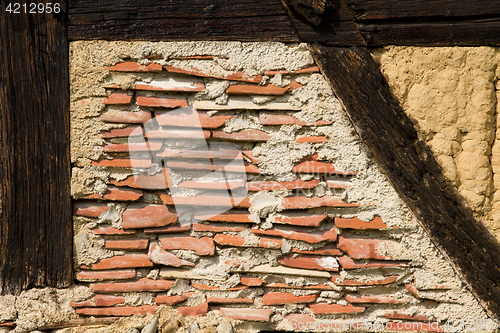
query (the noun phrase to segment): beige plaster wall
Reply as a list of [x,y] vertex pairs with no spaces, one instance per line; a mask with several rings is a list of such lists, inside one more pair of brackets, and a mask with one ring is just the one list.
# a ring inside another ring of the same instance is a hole
[[500,145],[496,140],[500,139],[497,101],[500,72],[497,67],[500,62],[500,49],[488,47],[390,47],[374,50],[373,54],[388,82],[393,93],[415,124],[421,138],[426,141],[434,153],[446,176],[464,197],[478,219],[483,221],[497,238],[500,239]]

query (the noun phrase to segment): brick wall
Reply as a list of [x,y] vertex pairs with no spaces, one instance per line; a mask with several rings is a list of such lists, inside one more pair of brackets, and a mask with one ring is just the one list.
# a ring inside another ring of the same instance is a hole
[[[83,316],[126,316],[154,312],[162,305],[173,306],[180,314],[200,316],[215,311],[232,320],[235,327],[248,332],[247,322],[255,323],[254,329],[292,329],[291,323],[330,319],[363,319],[387,322],[424,321],[421,331],[435,331],[429,323],[454,318],[486,318],[485,313],[448,262],[431,243],[373,161],[346,118],[341,107],[303,45],[218,43],[210,51],[194,42],[184,54],[172,51],[187,44],[78,42],[72,44],[72,147],[76,275],[77,284],[89,286],[94,294],[92,298],[72,303],[77,313]],[[230,142],[242,151],[237,157],[243,165],[228,182],[202,178],[216,166],[229,163],[228,157],[212,152],[208,163],[200,162],[207,154],[174,148],[180,143],[200,140],[210,142]],[[243,190],[245,194],[231,210],[203,217],[198,209],[221,205],[228,187]],[[272,47],[287,54],[285,61],[265,52]],[[202,129],[196,132],[194,125],[199,119]],[[172,187],[184,189],[174,196]]]

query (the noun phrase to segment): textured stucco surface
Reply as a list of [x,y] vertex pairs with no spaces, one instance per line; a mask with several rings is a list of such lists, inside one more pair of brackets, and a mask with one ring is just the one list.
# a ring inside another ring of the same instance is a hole
[[500,146],[497,141],[498,114],[497,92],[499,75],[500,54],[499,49],[488,47],[391,47],[373,50],[373,54],[386,78],[393,93],[415,124],[421,138],[425,140],[432,150],[446,177],[459,191],[475,214],[477,218],[485,222],[493,234],[500,239],[500,164]]

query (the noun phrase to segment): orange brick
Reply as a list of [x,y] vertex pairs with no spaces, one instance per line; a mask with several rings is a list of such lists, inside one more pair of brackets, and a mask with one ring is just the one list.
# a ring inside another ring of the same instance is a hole
[[199,239],[194,237],[171,237],[163,236],[159,237],[162,247],[165,249],[171,250],[176,249],[193,250],[199,255],[213,255],[215,248],[212,238],[204,237]]
[[215,181],[208,182],[188,181],[183,181],[176,186],[183,188],[209,189],[211,190],[232,189],[242,188],[245,187],[245,180],[228,180],[219,182]]
[[136,274],[135,269],[124,269],[120,270],[112,270],[90,271],[81,271],[76,274],[76,279],[82,281],[110,280],[123,280],[135,278]]
[[214,138],[230,140],[231,141],[248,141],[253,142],[268,141],[270,138],[267,133],[260,130],[250,129],[242,130],[237,132],[227,133],[221,130],[217,130],[212,133]]
[[349,256],[354,259],[372,259],[387,260],[392,258],[387,255],[384,256],[377,252],[377,248],[384,243],[384,241],[376,239],[352,238],[343,236],[340,236],[338,240],[338,247],[342,250],[348,253]]
[[294,81],[286,87],[277,87],[271,84],[264,85],[264,86],[260,85],[256,85],[242,84],[229,86],[226,91],[227,94],[234,94],[267,95],[281,95],[298,88],[303,86],[295,81]]
[[268,292],[263,297],[263,305],[280,305],[287,304],[306,303],[310,303],[315,301],[319,295],[319,293],[314,294],[310,295],[296,296],[290,293],[280,292]]
[[185,99],[173,98],[152,97],[142,96],[137,96],[136,101],[139,106],[154,107],[173,108],[182,107],[186,107],[189,105]]
[[101,227],[93,230],[94,233],[100,235],[131,235],[136,233],[136,231],[134,230],[127,230],[119,229],[112,227]]
[[113,186],[108,186],[108,191],[104,195],[96,194],[91,195],[84,197],[87,199],[98,199],[114,201],[134,201],[140,198],[143,194],[143,192],[137,189],[126,189]]
[[201,195],[185,197],[175,197],[175,201],[172,196],[160,191],[154,193],[159,196],[164,204],[169,205],[185,205],[189,206],[222,207],[232,207],[232,206],[233,199],[236,205],[233,207],[240,208],[249,208],[250,206],[249,197],[232,197],[232,201],[229,197],[221,197],[206,195]]
[[124,63],[119,63],[113,66],[107,67],[106,68],[106,69],[111,71],[130,72],[158,72],[162,71],[162,66],[158,64],[153,62],[148,65],[142,65],[138,63],[134,62],[122,62]]
[[305,250],[295,249],[297,248],[292,249],[292,252],[302,254],[323,255],[334,255],[334,256],[343,254],[343,252],[338,249],[334,244],[328,244],[324,246],[324,247],[312,250]]
[[305,196],[294,196],[292,197],[286,197],[282,199],[282,207],[285,209],[307,209],[321,207],[358,207],[360,204],[351,203],[347,203],[336,197],[330,196],[317,197],[313,197],[309,198]]
[[217,234],[214,238],[214,240],[217,244],[224,245],[240,246],[244,246],[245,240],[243,237],[239,236],[234,236],[221,234]]
[[[115,159],[95,161],[92,161],[91,165],[96,166],[110,167],[121,168],[131,168],[132,166],[132,162],[130,159],[126,158],[115,158]],[[134,167],[143,168],[150,168],[151,166],[151,160],[147,159],[140,160],[136,159],[134,161]]]
[[194,292],[187,292],[189,293],[184,293],[181,295],[169,296],[165,294],[159,294],[155,297],[156,303],[157,304],[162,304],[171,306],[174,305],[178,304],[184,301],[191,296],[195,294]]
[[273,311],[272,309],[265,309],[243,308],[220,308],[221,313],[226,317],[232,319],[238,320],[261,321],[268,322]]
[[139,83],[141,82],[136,83],[134,88],[137,90],[162,91],[192,92],[205,91],[205,86],[203,82],[176,82],[176,80],[164,81],[154,81],[154,80],[150,83]]
[[324,241],[336,241],[337,235],[335,229],[326,230],[322,231],[317,231],[309,233],[305,232],[301,232],[294,230],[285,230],[274,227],[273,229],[265,230],[253,228],[252,231],[253,233],[261,235],[274,236],[290,239],[304,241],[310,243],[318,243]]
[[272,283],[268,284],[265,284],[264,287],[269,288],[292,289],[313,290],[336,290],[336,288],[329,285],[324,284],[320,284],[303,286],[296,286],[285,283]]
[[150,246],[148,254],[150,260],[157,264],[168,266],[178,267],[185,266],[195,266],[195,264],[193,263],[179,258],[173,254],[162,249],[157,243],[153,242]]
[[143,250],[147,248],[149,240],[147,239],[116,239],[112,240],[106,240],[105,243],[105,248],[109,249],[118,250]]
[[264,280],[260,278],[251,277],[241,276],[240,278],[240,282],[242,285],[249,286],[261,286],[264,282]]
[[336,258],[332,257],[320,256],[299,256],[295,257],[292,253],[291,255],[286,255],[277,261],[283,265],[298,268],[331,271],[335,272],[339,270],[339,266],[337,262]]
[[259,241],[259,243],[258,247],[270,248],[275,249],[280,249],[282,244],[282,240],[278,239],[265,237],[261,237]]
[[113,306],[119,304],[121,304],[125,302],[125,297],[120,296],[102,295],[95,295],[91,300],[79,302],[71,302],[70,304],[71,306],[76,308],[81,307],[106,307]]
[[390,297],[376,296],[364,296],[345,295],[345,299],[351,303],[366,303],[387,304],[405,304],[409,302],[410,300],[409,298],[399,299],[394,298]]
[[[169,130],[165,130],[161,129],[161,130],[152,131],[148,131],[146,135],[147,139],[183,139],[204,140],[210,138],[210,131],[198,131],[190,129]],[[161,153],[156,156],[161,157],[168,157]]]
[[191,285],[193,287],[200,290],[216,290],[235,291],[244,289],[248,289],[247,288],[246,286],[239,286],[235,287],[227,288],[224,289],[220,287],[203,284],[200,284],[192,282]]
[[304,137],[297,138],[295,142],[298,143],[323,143],[328,142],[328,139],[326,137],[322,136],[304,136]]
[[145,229],[144,232],[146,234],[171,233],[177,233],[181,232],[190,231],[191,230],[191,226],[192,225],[188,224],[182,226],[179,224],[175,224],[177,225],[166,226],[168,227],[157,228],[153,228]]
[[[150,267],[154,265],[148,258],[147,254],[126,254],[122,256],[116,256],[108,258],[102,259],[97,263],[90,266],[91,269],[98,270],[102,270],[118,268],[123,268],[146,267]],[[82,268],[87,268],[86,266],[82,266]]]
[[315,314],[334,314],[347,313],[351,314],[362,313],[366,307],[357,307],[350,304],[346,305],[346,306],[338,304],[318,303],[314,304],[310,304],[309,307],[313,312]]
[[250,223],[254,222],[250,220],[248,212],[238,212],[230,210],[228,212],[214,216],[210,215],[196,215],[195,213],[195,219],[205,221],[215,221],[223,222],[246,223]]
[[319,68],[317,66],[313,66],[313,67],[306,68],[298,70],[292,71],[285,70],[273,71],[265,71],[264,75],[267,76],[273,76],[279,74],[285,75],[288,74],[297,74],[310,73],[314,73],[319,72]]
[[253,181],[247,183],[247,191],[268,191],[272,190],[293,189],[310,189],[314,188],[319,184],[319,180],[315,180],[305,181],[298,179],[294,181],[285,182],[269,181]]
[[158,142],[147,142],[143,143],[120,144],[108,144],[102,147],[95,147],[102,151],[109,152],[140,152],[157,151],[161,149],[163,144]]
[[162,280],[164,279],[155,280],[147,278],[142,278],[138,280],[131,282],[107,283],[99,283],[91,284],[90,286],[96,293],[100,292],[104,293],[115,292],[163,292],[171,288],[175,281],[169,280]]
[[225,75],[220,75],[208,73],[205,73],[201,70],[196,68],[192,68],[189,70],[187,70],[172,66],[164,66],[164,69],[169,72],[182,74],[198,76],[203,77],[209,77],[228,80],[241,81],[249,82],[254,83],[260,83],[262,79],[262,75],[258,74],[257,76],[248,76],[241,71],[237,72],[224,76]]
[[138,126],[130,126],[123,128],[113,129],[103,133],[102,136],[104,138],[115,138],[124,137],[137,136],[141,136],[143,135],[142,130],[139,131],[140,127]]
[[145,315],[148,313],[154,314],[159,307],[150,305],[145,305],[136,307],[130,306],[119,307],[97,308],[82,308],[76,309],[76,313],[80,315],[91,316],[131,316],[135,314],[140,315]]
[[340,281],[341,277],[339,276],[332,276],[331,280],[334,284],[344,286],[368,286],[383,285],[390,284],[396,281],[400,277],[396,276],[391,276],[386,278],[375,280],[370,280],[362,281],[350,279],[346,279],[342,281]]
[[338,258],[340,265],[345,269],[371,268],[392,267],[403,267],[408,265],[408,261],[391,261],[371,260],[368,262],[360,261],[356,261],[347,256],[343,256]]
[[126,111],[122,111],[116,115],[104,114],[100,116],[101,121],[116,123],[137,124],[141,124],[151,120],[151,113],[144,111],[130,112]]
[[155,118],[160,126],[177,127],[198,127],[200,124],[202,128],[211,129],[215,129],[223,125],[228,120],[234,117],[234,114],[228,115],[216,115],[210,116],[204,112],[196,112],[196,113],[191,110],[186,110],[185,112],[181,113],[176,110],[175,113],[169,112],[162,114],[158,113]]
[[164,189],[169,188],[168,179],[168,171],[164,168],[162,173],[159,173],[152,176],[146,175],[134,175],[130,176],[124,180],[121,181],[111,180],[110,183],[116,186],[125,186],[134,188],[147,189]]
[[182,307],[176,308],[176,311],[180,314],[184,316],[202,316],[206,314],[208,310],[208,303],[206,302],[196,306],[192,306]]
[[129,95],[125,93],[113,93],[101,102],[104,104],[114,104],[118,105],[125,104],[129,104],[132,100],[133,95]]
[[255,300],[248,298],[230,298],[212,297],[208,297],[207,300],[208,303],[223,304],[253,304]]
[[93,217],[97,217],[104,212],[109,210],[109,207],[104,203],[101,204],[97,203],[77,202],[75,202],[73,206],[73,214],[77,216],[81,216],[93,218]]
[[345,228],[361,230],[370,229],[383,229],[387,228],[387,224],[383,222],[381,218],[377,216],[369,222],[364,222],[355,217],[353,218],[345,218],[335,217],[335,223],[336,227],[341,228]]
[[301,215],[298,214],[288,215],[285,212],[280,215],[275,217],[273,223],[282,224],[286,224],[298,226],[305,226],[318,227],[322,222],[329,217],[326,215],[313,215],[309,214]]
[[168,207],[161,205],[156,205],[141,203],[135,203],[130,205],[123,213],[123,221],[122,226],[124,229],[141,228],[161,227],[173,224],[177,221],[177,215],[171,212]]

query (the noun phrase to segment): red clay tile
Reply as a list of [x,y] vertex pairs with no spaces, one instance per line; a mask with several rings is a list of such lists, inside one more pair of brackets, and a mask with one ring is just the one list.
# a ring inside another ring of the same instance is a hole
[[316,300],[319,295],[319,293],[314,294],[310,295],[296,296],[290,293],[282,292],[269,292],[263,295],[263,305],[282,305],[287,304],[306,303],[310,303]]
[[261,286],[264,282],[264,280],[260,278],[251,277],[241,276],[240,279],[240,284],[244,285],[245,286]]
[[248,141],[253,142],[268,141],[270,138],[267,133],[260,130],[250,129],[242,130],[237,132],[227,133],[221,130],[217,130],[212,133],[214,138],[230,140],[231,141]]
[[128,62],[119,63],[113,66],[107,67],[106,68],[106,69],[111,71],[130,72],[158,72],[162,71],[162,66],[156,63],[152,62],[148,65],[142,65],[138,63],[134,62],[130,62],[126,61]]
[[239,236],[226,235],[222,234],[218,234],[214,237],[214,241],[218,244],[222,245],[243,246],[245,242],[245,240],[243,237]]
[[207,300],[208,303],[223,304],[253,304],[255,300],[248,298],[230,298],[212,297],[208,297]]
[[410,284],[405,284],[404,286],[407,291],[412,295],[417,298],[421,298],[421,297],[418,290],[415,286],[416,285]]
[[384,316],[387,318],[391,319],[408,320],[426,322],[432,320],[429,317],[420,315],[412,315],[404,314],[394,311],[392,312],[386,312]]
[[108,186],[108,191],[104,195],[96,194],[91,195],[84,197],[87,199],[98,199],[114,201],[134,201],[138,199],[143,195],[142,191],[135,189],[126,189],[113,186]]
[[[102,270],[118,268],[125,268],[146,267],[150,267],[154,265],[148,258],[147,254],[126,254],[122,256],[116,256],[108,258],[102,259],[97,263],[90,266],[91,269],[98,270]],[[82,268],[88,268],[83,266],[82,266]]]
[[211,221],[242,223],[249,223],[254,222],[249,219],[249,215],[248,212],[243,213],[239,213],[232,211],[228,211],[228,212],[214,216],[210,215],[201,215],[195,214],[195,218],[198,220],[207,221],[213,222]]
[[99,283],[91,284],[90,286],[94,292],[110,293],[121,292],[163,292],[171,288],[175,281],[171,280],[162,280],[164,279],[155,280],[147,278],[142,278],[138,280],[131,282],[109,283]]
[[304,241],[310,243],[318,243],[324,241],[335,241],[337,237],[336,229],[332,229],[324,231],[317,231],[309,233],[305,232],[301,232],[294,230],[285,230],[274,227],[273,229],[265,230],[253,228],[252,232],[256,234],[262,235],[282,237],[288,239]]
[[341,278],[340,276],[332,276],[331,280],[334,284],[342,286],[366,286],[385,285],[390,284],[396,281],[400,277],[396,276],[391,276],[386,278],[375,280],[365,280],[363,281],[350,279],[346,279],[340,282]]
[[111,180],[110,183],[116,186],[126,186],[134,188],[147,189],[164,189],[169,188],[168,180],[169,172],[164,168],[162,173],[159,173],[152,176],[148,175],[134,175],[130,176],[124,180],[121,181]]
[[292,171],[298,173],[307,173],[330,174],[344,174],[346,173],[338,172],[336,171],[334,166],[330,163],[321,162],[317,161],[305,161],[293,167]]
[[166,251],[162,248],[156,243],[152,242],[149,248],[148,256],[151,261],[157,264],[176,267],[187,266],[195,266],[195,264],[191,262],[181,259],[171,253]]
[[105,241],[105,245],[104,247],[108,249],[119,250],[143,250],[147,248],[149,240],[147,239],[114,239],[112,240],[107,240]]
[[[96,166],[110,167],[121,168],[131,168],[132,166],[132,161],[128,158],[116,158],[108,160],[92,161],[91,165]],[[141,168],[150,168],[151,166],[151,160],[147,159],[141,159],[143,160],[135,159],[134,158],[133,164],[134,162],[134,167]]]
[[205,160],[206,161],[190,161],[186,162],[180,161],[167,161],[167,167],[171,169],[194,170],[220,171],[224,170],[225,172],[243,173],[247,171],[247,168],[243,165],[229,165],[226,163],[217,162],[213,162]]
[[245,182],[242,178],[241,180],[228,180],[219,182],[215,181],[208,182],[188,181],[183,181],[176,186],[183,188],[208,189],[212,190],[229,189],[234,189],[241,188],[245,187]]
[[351,303],[366,303],[387,304],[405,304],[409,302],[411,300],[408,298],[402,299],[398,299],[390,297],[378,296],[357,296],[351,295],[347,294],[349,295],[345,295],[345,299]]
[[307,323],[316,321],[316,319],[311,316],[307,315],[299,314],[290,314],[286,316],[285,315],[285,319],[289,321],[291,323],[293,323],[298,326],[296,327],[300,330],[303,328],[307,327]]
[[338,258],[340,265],[345,269],[371,268],[392,267],[403,267],[408,265],[408,261],[391,261],[371,260],[368,262],[356,261],[347,256],[343,256]]
[[265,309],[243,308],[220,308],[220,310],[224,316],[231,319],[240,320],[257,321],[261,321],[268,322],[273,311],[272,309]]
[[352,186],[352,184],[347,181],[341,181],[331,180],[327,180],[326,182],[329,188],[336,188],[340,189],[351,188]]
[[71,302],[70,305],[75,308],[86,307],[106,307],[113,306],[119,304],[121,304],[125,302],[125,297],[121,296],[101,295],[96,295],[91,299],[86,301],[76,302]]
[[338,240],[338,247],[342,250],[348,253],[349,256],[354,259],[370,259],[389,260],[392,258],[387,255],[382,255],[377,252],[377,248],[385,242],[377,239],[353,238],[340,236]]
[[298,226],[306,226],[317,227],[329,216],[325,215],[299,214],[288,215],[284,212],[279,216],[275,216],[273,223],[282,224],[286,224]]
[[80,308],[76,309],[76,313],[80,315],[91,316],[131,316],[135,314],[140,315],[145,315],[148,313],[154,314],[159,306],[146,305],[141,306],[136,306],[138,307],[130,306],[119,307],[97,308]]
[[157,304],[162,304],[171,306],[174,305],[178,304],[184,301],[191,296],[195,294],[194,292],[187,292],[189,293],[184,293],[181,295],[169,296],[165,294],[159,294],[155,297],[156,303]]
[[259,162],[255,157],[252,151],[248,150],[242,150],[242,154],[249,159],[250,159],[251,162],[255,164],[258,164]]
[[362,313],[366,307],[357,307],[350,304],[346,305],[346,306],[338,304],[318,303],[314,304],[310,304],[309,307],[313,312],[315,314],[335,314],[346,313],[353,314]]
[[136,231],[134,230],[127,230],[119,229],[112,227],[101,227],[93,230],[94,233],[100,235],[131,235],[136,233]]
[[351,203],[347,203],[336,197],[330,196],[317,197],[313,197],[309,198],[305,196],[294,196],[292,197],[286,197],[282,199],[282,207],[285,209],[307,209],[321,207],[358,207],[360,204]]
[[139,136],[143,135],[141,130],[139,133],[139,126],[130,126],[123,128],[113,129],[103,133],[102,136],[104,138],[115,138],[124,137],[135,136]]
[[242,81],[254,83],[260,83],[262,79],[262,75],[258,74],[257,76],[248,76],[241,72],[236,72],[226,76],[213,74],[209,73],[205,73],[201,70],[193,67],[189,70],[179,68],[172,66],[163,66],[165,70],[169,72],[182,74],[198,76],[203,77],[209,77],[228,80],[238,81]]
[[298,268],[331,271],[339,271],[339,266],[337,261],[334,257],[312,256],[299,256],[295,257],[294,253],[283,257],[278,260],[279,263],[286,266]]
[[109,210],[109,207],[104,203],[101,204],[93,202],[92,203],[82,202],[76,202],[73,206],[73,214],[77,216],[90,217],[90,218],[97,217],[101,214]]
[[312,250],[305,250],[295,249],[297,248],[292,249],[292,252],[302,254],[323,255],[334,255],[334,256],[343,254],[343,252],[338,249],[334,244],[328,244],[324,246],[324,247]]
[[264,85],[264,86],[260,85],[256,85],[242,84],[229,86],[226,91],[227,94],[265,95],[281,95],[298,88],[303,86],[295,81],[285,87],[277,87],[271,84]]
[[234,115],[216,115],[210,116],[204,112],[198,112],[196,113],[191,110],[187,110],[181,114],[176,110],[174,115],[171,111],[163,114],[157,114],[155,118],[160,126],[168,126],[169,130],[172,127],[193,127],[198,128],[200,124],[202,128],[209,129],[215,129],[223,125],[228,120],[234,117]]
[[136,274],[135,269],[123,269],[119,270],[113,270],[91,271],[81,271],[76,274],[76,279],[82,281],[108,280],[123,280],[135,278]]
[[162,236],[159,237],[161,244],[164,249],[171,250],[176,249],[193,250],[199,255],[213,255],[215,248],[213,240],[211,238],[205,237],[199,239],[194,237],[174,237]]
[[133,96],[126,93],[113,93],[101,102],[106,105],[111,104],[121,105],[124,104],[129,104],[132,100]]
[[176,311],[180,314],[184,316],[202,316],[206,314],[208,310],[208,303],[206,302],[196,306],[189,306],[176,308]]
[[[187,130],[181,129],[179,130],[161,130],[151,131],[147,132],[146,137],[149,139],[183,139],[204,140],[210,138],[210,131],[205,131]],[[161,153],[156,156],[163,157],[168,157]]]
[[326,137],[322,136],[304,136],[304,137],[297,138],[295,142],[298,143],[321,143],[328,142],[328,140]]
[[139,106],[154,107],[173,108],[182,107],[186,107],[189,105],[185,99],[173,98],[152,97],[142,96],[137,96],[136,101]]
[[293,289],[314,290],[336,290],[336,288],[329,285],[324,284],[320,284],[303,286],[297,286],[285,283],[272,283],[268,284],[265,284],[264,287],[268,288]]
[[273,238],[264,237],[260,237],[259,244],[258,246],[260,247],[276,249],[280,249],[282,245],[282,240]]
[[272,190],[293,189],[310,189],[314,188],[319,184],[319,180],[315,180],[305,181],[298,179],[294,181],[285,182],[271,181],[253,181],[247,183],[247,191],[268,191]]
[[247,288],[246,286],[241,286],[226,288],[225,289],[220,287],[203,284],[196,283],[192,282],[191,285],[193,287],[200,290],[216,290],[235,291],[244,289],[248,289]]
[[197,92],[205,90],[205,86],[203,82],[195,82],[184,80],[177,80],[170,78],[159,81],[154,80],[149,83],[139,82],[135,83],[135,89],[138,90],[161,91],[166,91],[189,92]]
[[324,120],[317,121],[311,124],[306,123],[301,121],[294,116],[268,111],[261,111],[259,115],[259,120],[262,125],[283,125],[294,124],[302,126],[316,126],[329,125],[333,123],[332,121],[322,121]]
[[319,68],[316,66],[312,66],[314,67],[306,68],[294,71],[283,70],[275,71],[265,71],[264,75],[267,76],[273,76],[279,74],[285,75],[286,74],[297,74],[310,73],[314,73],[319,72]]
[[141,111],[130,112],[128,111],[123,111],[116,114],[118,115],[102,114],[100,117],[101,121],[116,123],[137,124],[141,124],[151,120],[151,112]]
[[95,147],[101,150],[107,152],[140,152],[157,151],[161,149],[163,144],[158,142],[147,142],[143,143],[120,144],[108,144],[102,147]]
[[123,213],[123,220],[122,227],[126,229],[160,227],[173,224],[177,221],[177,215],[170,211],[168,207],[161,205],[155,205],[143,203],[135,203],[130,205]]
[[191,226],[192,225],[188,224],[182,226],[179,224],[175,224],[177,225],[166,226],[168,227],[157,228],[153,228],[145,229],[144,232],[146,234],[150,234],[169,233],[178,233],[182,232],[189,231],[191,230]]
[[162,153],[157,156],[172,158],[173,159],[209,159],[220,160],[218,159],[234,161],[235,160],[243,160],[243,155],[235,150],[224,151],[220,150],[219,151],[215,150],[187,150],[169,149],[165,149]]
[[194,206],[217,207],[231,207],[234,199],[236,209],[237,208],[249,208],[250,206],[249,197],[232,197],[233,201],[228,197],[221,197],[206,195],[201,195],[185,197],[175,197],[175,199],[171,196],[163,192],[157,191],[154,193],[159,196],[164,204],[169,205],[183,205]]
[[361,230],[370,229],[383,229],[387,228],[387,224],[383,222],[381,218],[377,216],[372,220],[368,222],[364,222],[360,220],[356,217],[352,218],[345,218],[335,217],[335,223],[336,227],[341,228],[345,228]]

